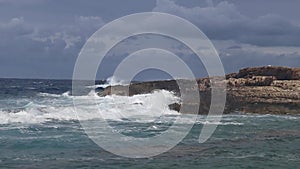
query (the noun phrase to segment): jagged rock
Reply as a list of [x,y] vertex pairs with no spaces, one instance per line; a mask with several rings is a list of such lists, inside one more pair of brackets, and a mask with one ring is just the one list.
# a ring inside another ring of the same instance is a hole
[[275,79],[275,77],[273,76],[252,76],[251,78],[247,79],[247,80],[245,84],[247,86],[270,86],[271,84]]
[[226,79],[235,78],[237,77],[237,73],[231,73],[226,75]]
[[178,103],[174,103],[169,105],[168,106],[170,110],[174,110],[178,112],[180,111],[180,109],[181,105]]
[[270,86],[275,79],[275,77],[273,76],[253,76],[250,78],[237,78],[239,79],[234,78],[230,78],[227,80],[227,84],[230,86],[238,87],[243,86]]
[[119,85],[113,86],[109,86],[104,90],[97,95],[102,96],[104,96],[113,94],[118,95],[130,96],[138,94],[144,94],[153,92],[153,91],[158,89],[162,89],[175,92],[175,93],[179,93],[179,88],[175,80],[168,80],[166,81],[153,81],[149,82],[135,83],[131,84],[128,86]]

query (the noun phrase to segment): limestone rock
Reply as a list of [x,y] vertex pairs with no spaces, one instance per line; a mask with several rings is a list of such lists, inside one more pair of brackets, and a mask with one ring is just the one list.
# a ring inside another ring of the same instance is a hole
[[[214,88],[218,82],[220,86],[224,81],[227,86],[226,90],[227,94],[227,98],[225,108],[225,113],[231,113],[236,111],[248,113],[275,114],[300,114],[300,68],[275,67],[269,66],[267,67],[261,67],[241,69],[238,73],[233,73],[226,76],[226,80],[221,79],[219,77],[196,79],[198,86],[196,86],[196,90],[198,90],[200,95],[200,104],[198,114],[207,114],[211,105],[211,89],[213,83]],[[183,85],[182,84],[192,84],[187,82],[190,80],[167,80],[165,81],[159,81],[135,83],[131,84],[128,86],[112,86],[105,88],[101,93],[100,91],[99,96],[103,96],[112,94],[123,95],[132,95],[149,93],[157,89],[165,89],[174,92],[177,96],[181,96],[181,94],[177,83],[178,81],[183,86],[182,90],[186,93],[195,89],[194,86],[187,85]],[[178,111],[180,110],[181,105],[177,103],[169,105],[170,109]],[[189,100],[188,104],[193,107],[199,100]],[[189,109],[186,109],[181,112],[184,113],[194,113],[189,111]],[[219,82],[215,80],[220,80]]]
[[281,80],[300,80],[300,68],[294,68],[282,67],[270,66],[266,66],[264,67],[260,67],[246,68],[242,69],[236,74],[235,78],[250,78],[254,76],[274,76],[276,79]]

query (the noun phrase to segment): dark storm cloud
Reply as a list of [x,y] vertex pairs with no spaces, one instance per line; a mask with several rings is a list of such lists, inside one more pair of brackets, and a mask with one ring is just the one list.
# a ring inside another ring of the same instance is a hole
[[[110,0],[93,0],[89,1],[81,0],[60,0],[59,2],[48,0],[29,0],[25,1],[13,0],[0,0],[0,77],[39,78],[71,78],[75,61],[80,50],[89,36],[106,23],[125,15],[138,12],[155,11],[171,13],[188,19],[206,33],[208,37],[216,41],[225,41],[230,40],[236,42],[225,49],[219,50],[225,66],[228,71],[235,70],[240,67],[265,64],[293,66],[299,65],[299,53],[295,53],[267,54],[260,51],[255,52],[246,50],[244,44],[251,44],[255,46],[269,46],[275,48],[281,46],[300,46],[300,41],[299,20],[294,16],[300,13],[288,2],[275,0],[271,5],[272,10],[265,7],[266,2],[257,1],[245,2],[234,0],[228,2],[219,0],[207,1],[192,0],[188,1],[152,0],[132,0],[128,1]],[[181,57],[187,62],[194,63],[185,51],[176,44],[173,50],[181,53]],[[162,47],[171,48],[173,44],[165,45],[163,40],[150,43]],[[120,53],[116,51],[116,57],[122,59],[126,54],[126,44]],[[283,4],[284,9],[276,8],[275,1],[278,5]],[[283,11],[288,11],[290,6],[294,13],[288,12],[285,16]],[[246,9],[251,3],[253,11]],[[147,46],[147,44],[136,44],[142,47]],[[107,65],[108,70],[111,66]]]
[[279,15],[273,14],[267,14],[253,18],[243,15],[237,8],[235,4],[225,1],[218,2],[214,6],[192,7],[187,7],[181,6],[170,0],[157,0],[156,6],[153,11],[165,12],[177,15],[186,18],[198,26],[210,38],[216,40],[235,40],[243,43],[247,43],[262,46],[300,46],[300,28],[299,23],[294,23]]
[[[106,20],[110,21],[124,15],[147,10],[151,10],[156,2],[135,0],[126,2],[114,0],[103,0],[101,1],[95,0],[87,2],[80,0],[74,1],[62,0],[58,3],[50,0],[30,0],[26,1],[8,0],[0,0],[0,64],[0,77],[38,78],[71,78],[75,61],[80,50],[87,39],[98,29],[105,24]],[[148,5],[152,3],[152,7]]]

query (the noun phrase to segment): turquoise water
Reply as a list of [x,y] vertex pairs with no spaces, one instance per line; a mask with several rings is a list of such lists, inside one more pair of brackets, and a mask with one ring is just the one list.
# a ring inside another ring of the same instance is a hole
[[[204,117],[200,116],[190,133],[182,142],[170,151],[154,157],[141,159],[133,159],[117,156],[105,151],[92,141],[85,133],[78,120],[71,115],[71,100],[68,93],[69,89],[68,82],[54,81],[44,81],[32,80],[12,82],[17,87],[11,88],[9,82],[1,80],[2,86],[7,92],[2,91],[1,97],[0,130],[0,168],[92,168],[117,169],[164,168],[168,169],[195,168],[224,168],[228,169],[253,168],[277,168],[292,169],[299,168],[300,162],[300,116],[284,115],[280,116],[270,115],[255,115],[251,114],[245,115],[238,114],[230,115],[224,115],[220,124],[215,132],[207,142],[200,145],[197,141],[204,122]],[[148,137],[156,135],[164,131],[171,125],[170,121],[161,121],[122,120],[114,116],[108,122],[117,132],[134,137]],[[148,126],[155,126],[154,129]]]

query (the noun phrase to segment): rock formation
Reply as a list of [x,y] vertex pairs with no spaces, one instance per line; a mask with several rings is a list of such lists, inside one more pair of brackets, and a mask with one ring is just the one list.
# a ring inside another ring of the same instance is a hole
[[[244,68],[237,73],[233,73],[226,75],[226,79],[225,81],[227,86],[226,91],[226,104],[224,113],[242,112],[245,113],[276,114],[300,114],[300,68],[275,67],[271,66],[266,67]],[[135,83],[131,84],[128,86],[110,86],[98,94],[101,96],[110,95],[113,90],[113,94],[124,95],[132,95],[149,93],[157,89],[163,89],[173,91],[176,95],[180,96],[180,90],[175,80],[169,80],[167,81],[159,81]],[[211,92],[211,78],[203,78],[201,79],[196,79],[198,86],[198,90],[200,94],[200,101],[201,100],[198,114],[207,114],[210,106]],[[169,105],[169,107],[174,110],[180,110],[180,104],[176,103]],[[199,100],[192,100],[191,104],[199,102]],[[180,82],[185,80],[176,80]],[[191,112],[182,112],[186,114]],[[188,91],[188,88],[184,89]],[[129,90],[125,90],[129,88]]]

